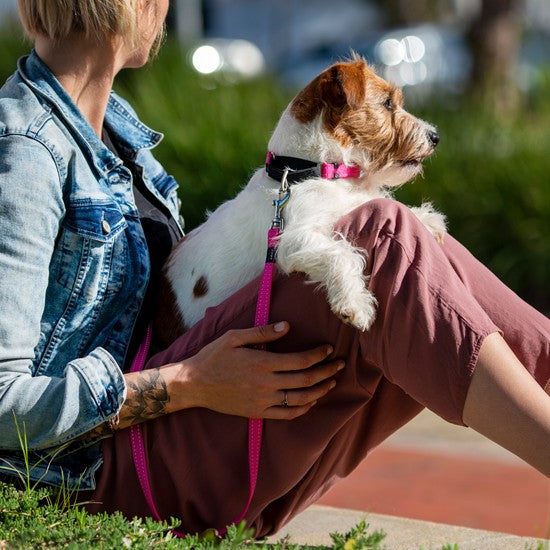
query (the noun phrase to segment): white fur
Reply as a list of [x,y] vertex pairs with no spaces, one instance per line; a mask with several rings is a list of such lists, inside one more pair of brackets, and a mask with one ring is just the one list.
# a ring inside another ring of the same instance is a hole
[[[421,170],[420,166],[400,165],[386,167],[373,174],[369,167],[369,157],[364,151],[343,147],[323,130],[320,119],[308,124],[299,123],[287,109],[283,114],[269,144],[269,149],[277,155],[298,157],[321,162],[357,163],[362,169],[361,179],[340,179],[336,181],[310,179],[291,186],[291,199],[284,210],[285,227],[280,239],[276,263],[284,273],[305,272],[312,283],[316,283],[326,290],[328,301],[333,313],[362,330],[367,330],[376,318],[376,297],[368,290],[365,272],[366,251],[356,248],[332,230],[336,221],[348,212],[373,198],[390,196],[385,188],[390,185],[398,185],[412,178]],[[167,265],[167,274],[186,328],[190,327],[203,317],[207,307],[215,306],[262,272],[266,250],[266,237],[273,215],[272,201],[277,197],[280,184],[268,176],[264,169],[259,169],[240,193],[210,214],[207,221],[189,234],[186,241],[173,252]],[[445,231],[445,218],[433,210],[428,203],[413,210],[437,238],[441,239]],[[202,297],[193,296],[193,288],[201,275],[207,280],[208,292]],[[428,124],[418,121],[420,127],[431,128]]]

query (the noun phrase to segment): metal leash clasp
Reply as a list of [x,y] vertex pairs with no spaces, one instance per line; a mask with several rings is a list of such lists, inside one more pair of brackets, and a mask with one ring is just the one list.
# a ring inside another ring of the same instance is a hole
[[289,171],[287,167],[284,172],[281,180],[281,184],[278,195],[278,199],[273,199],[274,213],[274,217],[272,221],[271,227],[272,229],[276,228],[282,231],[284,227],[284,220],[282,216],[282,211],[286,205],[290,197],[290,188],[288,183],[287,178]]

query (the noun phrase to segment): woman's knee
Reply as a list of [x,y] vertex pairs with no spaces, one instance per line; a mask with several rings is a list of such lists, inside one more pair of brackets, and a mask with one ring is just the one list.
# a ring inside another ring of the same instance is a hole
[[376,198],[365,203],[347,214],[338,221],[335,227],[336,231],[352,242],[365,245],[365,239],[371,240],[373,236],[383,235],[397,237],[401,235],[413,236],[418,233],[422,234],[426,230],[413,210],[400,202],[389,198]]

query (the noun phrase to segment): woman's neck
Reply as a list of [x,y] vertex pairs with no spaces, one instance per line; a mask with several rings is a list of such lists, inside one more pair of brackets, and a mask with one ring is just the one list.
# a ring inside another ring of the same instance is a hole
[[76,104],[97,134],[101,137],[104,119],[110,92],[112,88],[115,76],[124,65],[124,61],[121,46],[112,41],[99,42],[77,35],[61,41],[56,41],[40,36],[35,39],[35,50],[42,61],[47,65]]

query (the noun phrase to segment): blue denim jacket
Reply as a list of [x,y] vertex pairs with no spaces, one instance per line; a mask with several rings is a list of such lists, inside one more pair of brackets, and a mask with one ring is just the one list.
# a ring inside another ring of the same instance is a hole
[[[0,465],[21,468],[20,444],[14,418],[26,434],[32,465],[49,456],[33,469],[31,477],[49,483],[78,483],[81,489],[94,488],[94,472],[101,463],[100,444],[73,443],[52,457],[51,451],[116,415],[124,399],[126,388],[121,368],[149,278],[149,254],[132,193],[132,175],[119,158],[105,146],[45,64],[33,52],[18,62],[18,69],[0,90]],[[104,122],[118,151],[136,164],[148,189],[178,222],[177,184],[149,152],[163,137],[140,122],[126,102],[112,92]]]

